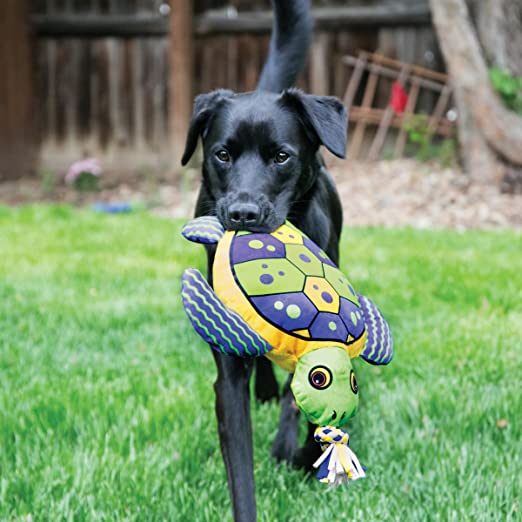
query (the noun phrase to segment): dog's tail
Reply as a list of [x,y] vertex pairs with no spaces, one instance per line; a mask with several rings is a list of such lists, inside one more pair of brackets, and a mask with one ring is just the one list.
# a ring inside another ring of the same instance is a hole
[[279,92],[292,86],[303,66],[311,39],[313,24],[310,14],[310,0],[272,0],[274,15],[274,19],[269,54],[258,83],[257,89],[273,92]]

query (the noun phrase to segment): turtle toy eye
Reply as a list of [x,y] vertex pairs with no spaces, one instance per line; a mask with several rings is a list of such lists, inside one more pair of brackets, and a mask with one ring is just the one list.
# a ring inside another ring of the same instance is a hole
[[309,378],[309,382],[312,387],[319,390],[323,390],[329,387],[332,381],[332,376],[331,371],[327,368],[323,366],[316,366],[310,370],[308,378]]
[[352,370],[351,369],[350,376],[350,385],[352,390],[354,394],[357,394],[358,392],[358,387],[357,382],[354,371]]

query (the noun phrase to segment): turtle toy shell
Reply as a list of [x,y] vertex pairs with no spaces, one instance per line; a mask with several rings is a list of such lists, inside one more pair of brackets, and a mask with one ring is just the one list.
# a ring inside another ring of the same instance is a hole
[[275,348],[266,356],[288,371],[293,372],[297,361],[303,354],[321,347],[342,347],[352,358],[360,355],[366,336],[365,320],[359,299],[347,278],[318,246],[290,223],[286,223],[271,233],[260,233],[240,231],[226,231],[218,244],[213,269],[214,291],[225,305],[236,312]]
[[217,350],[230,355],[248,357],[264,355],[292,374],[303,355],[322,348],[340,348],[351,358],[358,356],[373,364],[388,364],[393,357],[393,344],[388,324],[374,303],[362,294],[356,293],[346,277],[317,245],[288,221],[270,233],[239,231],[226,231],[215,216],[195,218],[183,227],[182,234],[187,240],[216,247],[213,269],[213,290],[200,272],[194,269],[185,270],[182,280],[182,297],[185,310],[198,334]]

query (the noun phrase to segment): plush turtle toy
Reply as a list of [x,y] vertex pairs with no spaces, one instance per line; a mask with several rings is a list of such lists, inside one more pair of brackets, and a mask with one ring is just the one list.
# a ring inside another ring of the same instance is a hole
[[217,351],[231,356],[246,357],[265,356],[294,375],[291,386],[296,402],[309,421],[318,425],[314,438],[326,449],[314,466],[319,468],[318,478],[333,485],[363,477],[365,472],[354,453],[348,447],[348,436],[341,428],[356,412],[358,405],[358,387],[350,359],[359,356],[372,364],[388,364],[393,356],[392,341],[388,325],[374,303],[355,291],[345,276],[319,247],[288,221],[272,233],[259,233],[243,231],[225,231],[216,217],[200,217],[185,225],[181,233],[188,240],[204,244],[217,244],[213,273],[214,291],[199,271],[187,268],[182,277],[182,297],[186,312],[197,333]]

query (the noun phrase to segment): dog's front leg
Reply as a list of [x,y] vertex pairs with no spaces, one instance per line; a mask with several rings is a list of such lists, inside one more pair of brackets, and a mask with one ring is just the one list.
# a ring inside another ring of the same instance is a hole
[[253,449],[250,407],[249,379],[252,371],[252,361],[219,354],[213,350],[218,371],[218,376],[214,387],[216,394],[216,410],[221,449],[226,469],[235,522],[255,522],[256,516],[255,491],[253,469]]
[[[218,375],[214,386],[216,397],[215,405],[221,449],[227,475],[229,490],[232,502],[235,522],[255,522],[256,516],[255,487],[253,469],[253,448],[250,405],[249,380],[252,372],[253,360],[231,357],[211,350],[217,367]],[[212,269],[215,255],[215,245],[207,245],[207,279],[212,286],[213,280],[213,273]]]

